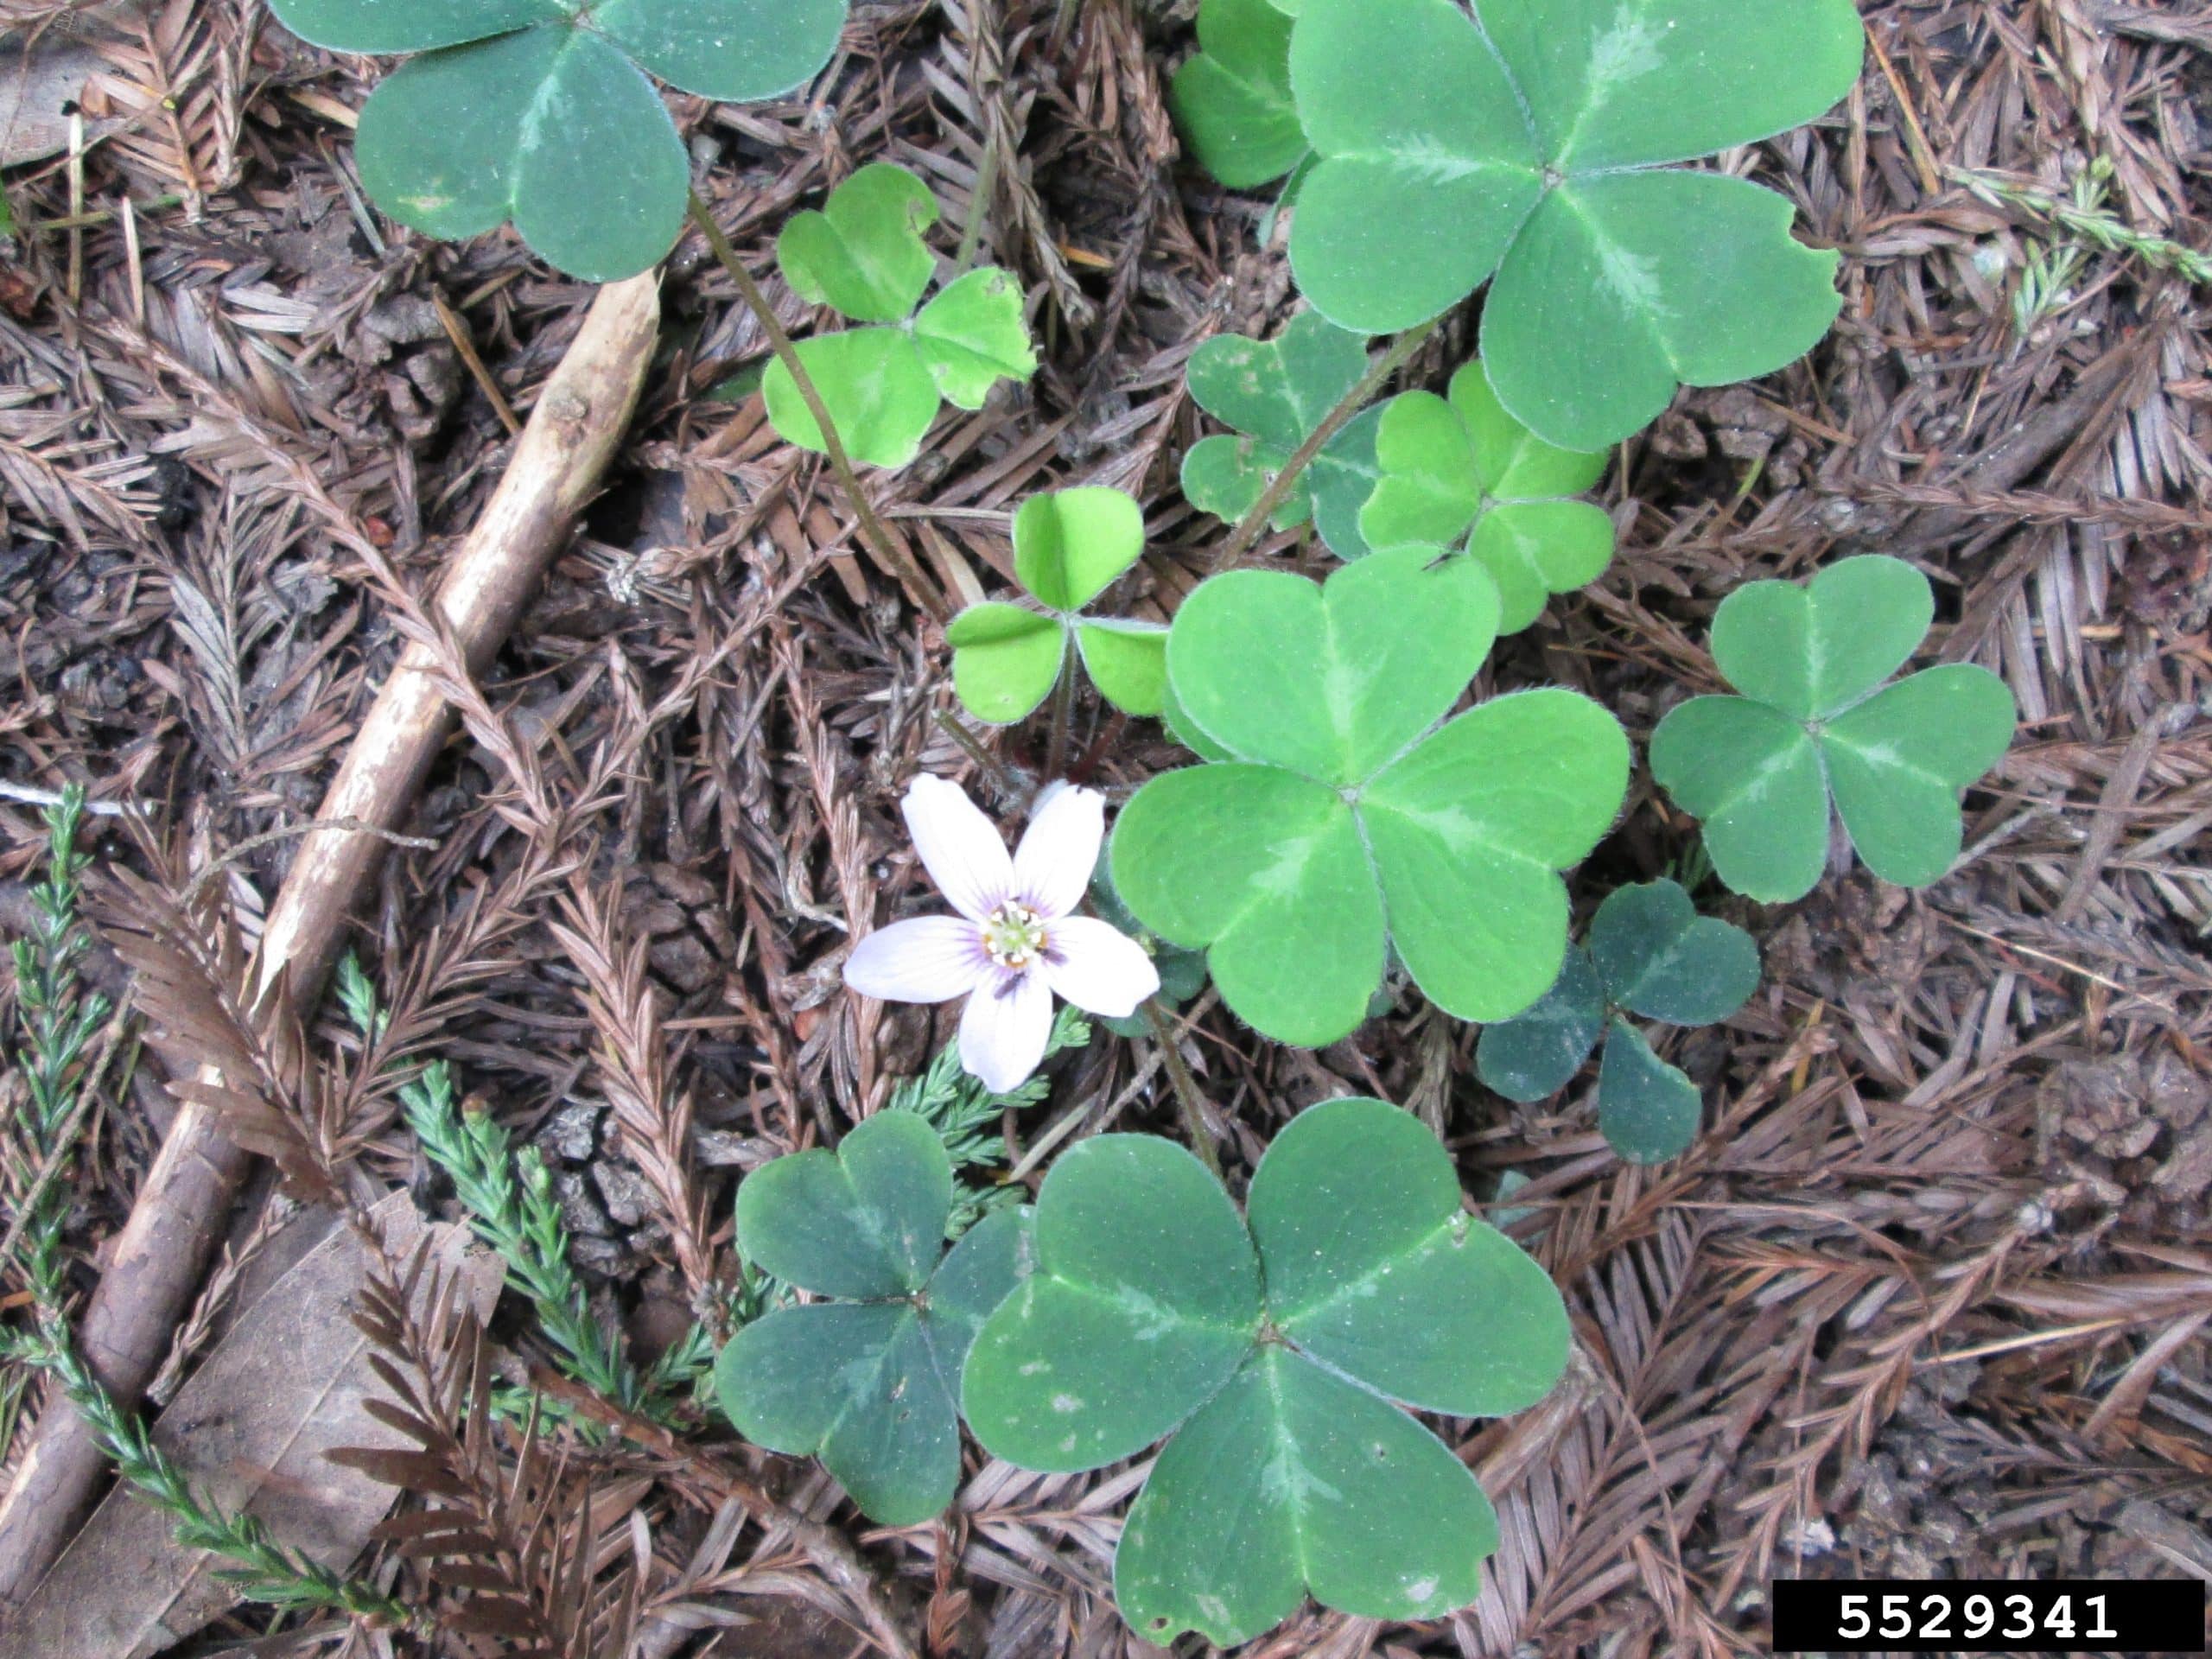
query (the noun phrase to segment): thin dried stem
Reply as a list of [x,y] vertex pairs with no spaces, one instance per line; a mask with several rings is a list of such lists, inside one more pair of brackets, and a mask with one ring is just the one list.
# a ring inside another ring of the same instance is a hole
[[1335,407],[1295,452],[1237,525],[1213,559],[1211,569],[1216,572],[1232,567],[1256,542],[1273,514],[1282,505],[1300,477],[1313,461],[1433,333],[1439,323],[1433,321],[1399,335],[1382,356]]
[[1223,1176],[1215,1136],[1206,1117],[1204,1102],[1176,1044],[1173,1021],[1162,1010],[1156,999],[1147,999],[1142,1010],[1157,1043],[1181,1110],[1193,1149],[1217,1180]]

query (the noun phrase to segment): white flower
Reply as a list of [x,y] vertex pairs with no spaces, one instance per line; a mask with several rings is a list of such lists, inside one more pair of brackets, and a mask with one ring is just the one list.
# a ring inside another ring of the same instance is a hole
[[1046,798],[1011,860],[996,828],[956,785],[925,774],[914,779],[901,804],[921,861],[958,915],[900,921],[871,934],[856,944],[843,969],[846,984],[861,995],[893,1001],[938,1002],[968,995],[958,1037],[961,1065],[994,1093],[1006,1093],[1026,1081],[1041,1061],[1052,1024],[1053,994],[1096,1014],[1125,1019],[1160,988],[1153,960],[1137,944],[1103,921],[1074,914],[1088,887],[1103,836],[1103,798],[1090,789],[1063,787]]

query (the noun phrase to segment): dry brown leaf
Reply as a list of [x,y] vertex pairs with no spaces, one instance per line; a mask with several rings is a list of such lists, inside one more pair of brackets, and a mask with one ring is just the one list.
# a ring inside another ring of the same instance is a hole
[[[397,1495],[394,1490],[325,1457],[336,1446],[405,1446],[408,1443],[365,1409],[383,1390],[368,1365],[368,1344],[352,1320],[365,1269],[363,1243],[352,1228],[340,1225],[256,1302],[181,1390],[156,1427],[156,1439],[188,1471],[200,1492],[227,1513],[250,1507],[284,1544],[339,1568],[353,1560]],[[225,1561],[174,1544],[165,1516],[119,1490],[109,1496],[33,1594],[0,1647],[6,1659],[143,1659],[190,1637],[236,1602],[234,1591],[214,1576]],[[488,1315],[503,1278],[498,1257],[471,1250],[462,1229],[432,1227],[434,1266],[461,1275],[463,1295],[480,1318]],[[419,1245],[426,1227],[405,1192],[392,1193],[372,1212],[393,1258],[404,1261]]]

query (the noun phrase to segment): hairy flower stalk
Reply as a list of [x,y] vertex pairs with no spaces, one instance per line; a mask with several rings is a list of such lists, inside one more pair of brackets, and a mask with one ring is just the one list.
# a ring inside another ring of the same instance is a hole
[[845,965],[845,982],[856,992],[881,1000],[923,1003],[968,997],[958,1034],[961,1065],[995,1094],[1015,1090],[1042,1062],[1052,1029],[1054,995],[1106,1018],[1127,1018],[1159,988],[1158,973],[1145,950],[1105,921],[1074,914],[1086,891],[1103,836],[1103,799],[1095,791],[1067,787],[1049,794],[1011,858],[995,826],[956,785],[925,775],[911,785],[901,807],[922,862],[957,913],[898,922],[861,940]]

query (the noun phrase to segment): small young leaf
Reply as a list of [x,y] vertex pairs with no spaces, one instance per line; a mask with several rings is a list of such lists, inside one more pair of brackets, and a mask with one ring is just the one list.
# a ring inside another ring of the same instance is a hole
[[1760,963],[1757,944],[1747,932],[1716,918],[1700,916],[1688,893],[1675,882],[1662,880],[1618,888],[1606,898],[1592,921],[1587,939],[1590,957],[1608,999],[1616,1006],[1642,1016],[1683,1026],[1703,1026],[1726,1020],[1740,1009],[1758,987]]
[[1176,72],[1168,94],[1171,111],[1194,156],[1226,188],[1242,189],[1264,185],[1293,171],[1309,151],[1291,96],[1288,60],[1291,22],[1267,0],[1201,0],[1196,25],[1201,49]]
[[1154,1136],[1106,1134],[1079,1142],[1054,1163],[1039,1192],[1034,1231],[1035,1271],[985,1324],[969,1354],[963,1385],[963,1408],[978,1439],[995,1454],[1036,1471],[1082,1471],[1135,1454],[1172,1430],[1219,1389],[1250,1351],[1260,1321],[1259,1268],[1248,1235],[1225,1192],[1190,1153]]
[[1077,645],[1087,671],[1104,700],[1129,715],[1158,717],[1164,710],[1166,685],[1166,647],[1169,631],[1163,626],[1135,621],[1085,620],[1076,626]]
[[1299,285],[1319,310],[1346,327],[1394,333],[1439,315],[1496,274],[1483,319],[1483,355],[1504,406],[1553,443],[1591,452],[1624,437],[1665,407],[1679,382],[1713,385],[1772,371],[1809,349],[1835,316],[1834,257],[1793,242],[1788,202],[1737,178],[1649,168],[1760,138],[1816,116],[1846,94],[1858,73],[1863,38],[1853,0],[1797,0],[1748,8],[1732,0],[1566,0],[1538,9],[1521,0],[1475,0],[1473,18],[1449,0],[1305,0],[1289,55],[1295,105],[1319,159],[1304,182],[1290,250]]
[[877,162],[861,168],[832,191],[819,211],[801,212],[787,221],[777,242],[778,260],[792,290],[812,304],[830,306],[850,319],[874,323],[901,323],[912,315],[934,274],[935,261],[922,235],[938,219],[938,204],[925,183],[904,168]]
[[[881,326],[816,336],[797,342],[796,353],[812,379],[849,456],[856,461],[893,469],[908,465],[918,453],[941,407],[938,389],[912,340],[899,328]],[[781,360],[770,363],[762,382],[768,416],[779,435],[794,445],[819,454],[827,452],[819,428]]]
[[[717,1360],[716,1389],[727,1414],[747,1440],[790,1455],[817,1455],[868,1516],[883,1525],[911,1526],[942,1512],[956,1493],[960,1469],[957,1389],[963,1363],[976,1332],[1027,1272],[1028,1211],[1006,1209],[982,1218],[944,1259],[923,1297],[868,1303],[830,1302],[776,1310],[740,1329]],[[914,1115],[886,1112],[870,1122]]]
[[1937,880],[1956,859],[1961,839],[1958,795],[2004,755],[2017,717],[2010,691],[1996,676],[1973,665],[1945,665],[1876,690],[1910,655],[1934,613],[1928,580],[1903,561],[1872,556],[1844,560],[1822,571],[1803,589],[1784,582],[1753,582],[1731,594],[1715,617],[1713,642],[1717,665],[1745,696],[1694,698],[1668,714],[1652,736],[1652,773],[1685,810],[1705,821],[1706,844],[1718,874],[1735,890],[1771,903],[1799,899],[1818,880],[1827,845],[1830,792],[1855,845],[1875,875],[1910,887]]
[[[1359,382],[1369,368],[1365,337],[1345,332],[1311,311],[1295,316],[1274,341],[1223,335],[1205,341],[1192,354],[1186,378],[1194,402],[1241,435],[1211,436],[1193,446],[1185,458],[1182,480],[1185,494],[1194,505],[1232,523],[1249,512],[1294,454]],[[1357,558],[1370,550],[1357,531],[1358,512],[1376,482],[1375,435],[1380,415],[1369,410],[1343,427],[1295,482],[1272,520],[1274,529],[1288,529],[1313,517],[1325,543],[1342,558]]]
[[980,410],[1000,379],[1027,380],[1036,372],[1037,362],[1025,319],[1021,290],[1003,270],[987,267],[969,272],[940,292],[914,318],[914,343],[925,366],[946,399],[962,409]]
[[1615,1018],[1608,1027],[1599,1084],[1599,1122],[1606,1141],[1623,1158],[1637,1164],[1657,1164],[1680,1155],[1694,1141],[1702,1104],[1696,1087],[1681,1071],[1660,1060],[1640,1033],[1624,1020]]
[[1135,563],[1143,550],[1145,531],[1141,511],[1134,499],[1120,490],[1104,488],[1078,488],[1030,496],[1015,516],[1013,531],[1016,577],[1046,607],[1063,613],[1079,612]]
[[1502,598],[1501,632],[1516,632],[1535,621],[1548,595],[1584,585],[1602,572],[1612,556],[1611,521],[1591,503],[1566,499],[1591,487],[1604,471],[1605,456],[1572,453],[1541,442],[1499,404],[1479,361],[1471,361],[1454,374],[1448,401],[1422,391],[1404,394],[1384,407],[1376,436],[1377,482],[1361,514],[1362,534],[1370,545],[1452,544],[1472,531],[1468,550],[1497,581]]
[[1560,975],[1549,991],[1522,1015],[1483,1027],[1475,1058],[1478,1075],[1484,1085],[1510,1099],[1527,1103],[1546,1098],[1566,1086],[1586,1061],[1604,1029],[1607,1012],[1605,995],[1585,950],[1568,947]]
[[1046,701],[1065,667],[1067,627],[1060,619],[1004,603],[988,602],[971,607],[955,618],[945,632],[947,642],[953,648],[955,690],[963,706],[978,718],[995,724],[1011,724],[1026,718]]

